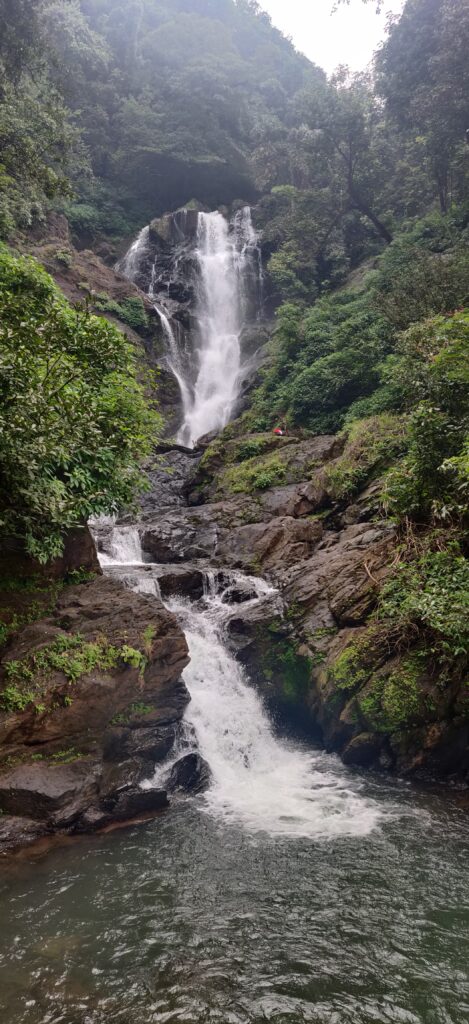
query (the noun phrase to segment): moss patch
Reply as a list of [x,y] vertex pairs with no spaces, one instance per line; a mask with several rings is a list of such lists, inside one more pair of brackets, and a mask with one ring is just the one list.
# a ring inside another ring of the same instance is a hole
[[9,639],[23,627],[34,622],[51,613],[55,606],[60,592],[64,585],[62,581],[52,582],[39,578],[23,579],[8,578],[2,581],[0,589],[0,649],[5,646]]
[[389,677],[378,677],[372,683],[369,689],[358,698],[359,709],[369,727],[378,732],[391,733],[405,729],[413,722],[426,717],[430,709],[426,696],[419,686],[419,680],[422,675],[422,663],[417,654],[404,659]]
[[364,665],[364,659],[366,655],[366,647],[364,643],[355,642],[351,644],[342,651],[335,660],[332,667],[329,671],[329,677],[333,682],[336,688],[343,691],[355,691],[367,682],[372,671],[371,666]]
[[[142,674],[147,664],[146,655],[140,651],[127,645],[120,647],[112,646],[106,637],[100,637],[93,641],[87,641],[79,634],[65,634],[21,660],[7,662],[5,666],[6,683],[0,697],[0,708],[7,713],[21,712],[33,705],[38,713],[44,713],[47,709],[45,702],[50,678],[55,673],[61,673],[69,686],[73,686],[79,679],[95,671],[110,671],[118,666],[120,661],[135,668]],[[62,699],[62,706],[68,706],[73,700],[67,693]]]
[[312,660],[308,657],[298,653],[297,645],[292,639],[279,636],[277,632],[278,626],[274,623],[268,628],[266,637],[265,627],[259,630],[259,660],[262,673],[267,680],[272,683],[281,698],[290,703],[296,703],[301,702],[309,691],[311,678]]
[[95,302],[95,308],[99,311],[110,313],[134,330],[145,329],[149,326],[149,320],[142,299],[138,296],[126,298],[118,302],[103,294],[98,296]]
[[265,490],[285,483],[286,475],[286,466],[277,453],[273,453],[264,458],[250,458],[238,465],[231,467],[224,472],[220,481],[220,489],[225,493],[250,493]]
[[112,719],[110,724],[114,726],[123,726],[128,724],[137,717],[144,717],[150,714],[155,710],[152,706],[141,703],[133,703],[126,709],[128,710],[116,714]]

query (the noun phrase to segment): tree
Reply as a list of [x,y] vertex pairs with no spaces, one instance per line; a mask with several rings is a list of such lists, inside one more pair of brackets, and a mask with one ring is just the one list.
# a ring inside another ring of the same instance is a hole
[[44,562],[60,553],[65,530],[83,524],[92,514],[109,513],[128,505],[143,482],[139,462],[148,453],[161,423],[159,415],[147,407],[141,385],[137,383],[134,357],[125,337],[105,320],[89,314],[85,308],[72,308],[59,293],[51,279],[31,258],[15,257],[2,250],[0,260],[0,533],[23,538],[30,553]]
[[2,29],[0,36],[0,97],[6,83],[17,85],[26,69],[30,70],[42,58],[40,19],[42,0],[0,0],[0,22]]
[[401,18],[391,26],[388,39],[381,49],[376,62],[378,90],[385,99],[389,113],[401,130],[409,132],[422,146],[431,167],[441,211],[445,214],[453,200],[464,197],[469,169],[469,149],[467,145],[469,122],[469,0],[407,0]]
[[47,62],[50,56],[41,21],[43,5],[39,0],[0,0],[0,17],[2,28],[0,43],[0,236],[7,237],[17,226],[28,226],[36,216],[40,216],[45,202],[59,195],[66,195],[70,191],[66,171],[67,156],[76,141],[76,135],[68,122],[68,116],[61,97],[54,85],[47,70]]
[[469,314],[464,310],[449,317],[435,317],[412,326],[401,338],[394,375],[402,394],[405,406],[410,412],[408,431],[408,454],[388,478],[386,502],[390,511],[397,515],[426,520],[432,517],[451,520],[467,516],[467,451],[469,424]]
[[313,175],[319,171],[322,177],[326,171],[335,205],[355,210],[367,219],[386,244],[392,242],[392,234],[379,209],[380,187],[391,154],[389,150],[382,112],[373,95],[370,85],[364,76],[356,76],[350,81],[345,70],[336,76],[328,87],[299,95],[299,103],[305,126],[305,145],[309,148]]

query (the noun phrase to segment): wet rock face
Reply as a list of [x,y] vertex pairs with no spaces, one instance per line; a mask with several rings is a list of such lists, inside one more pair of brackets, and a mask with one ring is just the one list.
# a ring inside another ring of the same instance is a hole
[[[131,592],[109,578],[100,577],[87,584],[63,588],[49,617],[22,629],[5,653],[0,668],[0,751],[0,807],[1,811],[0,848],[20,845],[39,830],[26,822],[38,822],[40,834],[56,830],[79,831],[159,809],[167,803],[166,793],[152,790],[142,795],[139,782],[152,776],[155,764],[165,758],[173,746],[178,723],[190,698],[180,676],[188,662],[187,642],[175,618],[158,600]],[[67,674],[67,652],[71,641],[71,657],[82,658],[80,665]],[[10,665],[24,665],[31,676],[11,673]],[[51,649],[56,657],[47,661]]]
[[169,792],[175,792],[180,791],[184,792],[199,793],[204,792],[210,784],[211,778],[211,773],[210,768],[206,761],[196,753],[193,752],[178,760],[171,770],[169,778],[166,784]]
[[2,537],[2,545],[0,553],[0,591],[2,579],[15,578],[43,577],[49,579],[60,580],[75,571],[82,570],[99,575],[101,572],[95,546],[87,525],[68,531],[64,538],[64,549],[61,556],[48,563],[46,569],[26,552],[23,542],[15,538]]
[[[288,614],[283,620],[273,607],[254,615],[249,604],[249,592],[238,585],[228,586],[224,600],[232,612],[227,621],[227,640],[274,711],[332,751],[337,751],[347,764],[422,777],[456,775],[464,778],[469,771],[469,723],[463,699],[463,680],[456,678],[441,688],[428,666],[404,685],[415,688],[415,703],[399,727],[372,718],[379,688],[402,677],[408,650],[379,632],[373,617],[381,588],[393,569],[396,556],[396,531],[383,517],[380,496],[383,482],[375,478],[350,500],[335,498],[331,480],[342,456],[343,439],[335,437],[304,438],[238,434],[227,431],[219,437],[204,439],[204,455],[186,479],[184,493],[190,507],[165,508],[157,518],[148,513],[142,523],[143,547],[165,563],[160,580],[163,594],[185,593],[198,600],[203,594],[203,577],[208,565],[220,572],[233,570],[264,577],[278,588]],[[273,456],[282,467],[280,484],[243,493],[230,493],[230,487],[249,480],[242,463],[260,467]],[[340,659],[363,640],[368,646],[365,661],[355,683],[350,664]]]
[[160,514],[162,510],[184,507],[187,503],[185,495],[196,472],[202,453],[188,450],[178,446],[160,445],[160,451],[156,448],[156,459],[148,463],[145,468],[150,485],[150,489],[141,496],[140,505],[142,517],[151,519]]

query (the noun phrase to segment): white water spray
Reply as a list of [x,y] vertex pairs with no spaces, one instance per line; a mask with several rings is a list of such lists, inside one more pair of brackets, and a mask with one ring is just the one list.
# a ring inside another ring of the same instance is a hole
[[180,433],[181,442],[190,446],[201,436],[211,431],[221,429],[227,424],[232,416],[239,393],[241,358],[240,338],[246,303],[246,276],[247,254],[255,236],[248,207],[242,218],[235,219],[234,230],[230,235],[228,221],[219,213],[199,214],[196,256],[199,269],[199,276],[196,313],[198,322],[198,363],[192,401],[184,410],[184,418]]
[[[183,408],[183,410],[190,408],[192,401],[192,395],[191,390],[185,379],[181,360],[181,356],[176,339],[174,330],[168,318],[161,308],[155,302],[154,307],[160,318],[168,349],[168,364],[178,384],[180,391]],[[180,440],[179,434],[177,439]]]
[[150,234],[149,227],[145,226],[141,231],[123,258],[116,265],[116,270],[129,280],[134,281],[139,271],[143,255],[148,250]]
[[[264,580],[224,571],[224,584],[219,586],[216,573],[208,571],[203,602],[192,604],[181,598],[173,598],[167,605],[178,619],[186,635],[191,660],[183,675],[191,696],[179,743],[158,770],[153,781],[145,784],[161,786],[167,773],[176,760],[190,749],[197,749],[210,766],[213,781],[203,799],[207,812],[228,824],[237,824],[254,833],[263,832],[275,837],[320,839],[367,835],[376,825],[383,814],[376,804],[362,795],[360,782],[343,769],[336,758],[276,738],[263,702],[248,682],[243,669],[228,649],[226,633],[230,619],[239,616],[239,607],[228,601],[230,589],[244,589],[247,599],[243,604],[243,616],[255,615],[265,603],[271,612],[279,612],[280,597]],[[105,546],[112,555],[99,554],[103,568],[134,590],[159,597],[159,588],[150,566],[145,562],[136,528],[114,526]],[[111,522],[98,521],[93,526],[107,528]]]
[[208,600],[206,611],[179,600],[172,600],[169,605],[183,627],[189,647],[191,662],[183,675],[192,697],[185,718],[193,729],[199,751],[211,768],[212,784],[204,798],[207,811],[229,824],[240,824],[250,831],[291,838],[327,839],[339,836],[365,836],[376,826],[381,814],[376,804],[360,795],[360,782],[344,772],[335,757],[311,751],[275,737],[263,703],[246,679],[244,672],[227,647],[223,635],[223,624],[229,611],[217,597]]
[[114,517],[101,516],[95,520],[91,520],[89,524],[97,543],[99,559],[102,567],[112,567],[139,566],[145,563],[139,532],[135,526],[116,526]]

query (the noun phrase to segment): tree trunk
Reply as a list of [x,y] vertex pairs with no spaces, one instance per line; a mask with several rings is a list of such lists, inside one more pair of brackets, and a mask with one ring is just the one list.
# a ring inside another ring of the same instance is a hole
[[437,171],[436,174],[440,207],[441,212],[444,216],[448,210],[448,194],[447,173],[441,173]]
[[373,212],[369,206],[355,190],[354,188],[349,186],[349,192],[352,203],[356,209],[369,219],[379,234],[388,245],[393,241],[393,236],[388,229]]

